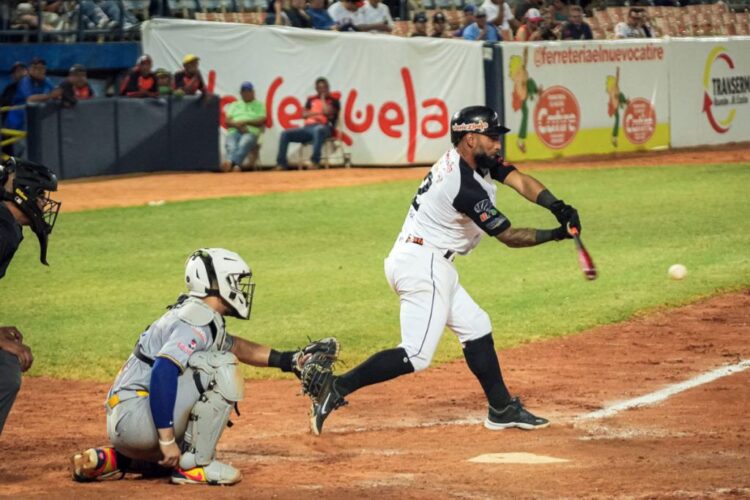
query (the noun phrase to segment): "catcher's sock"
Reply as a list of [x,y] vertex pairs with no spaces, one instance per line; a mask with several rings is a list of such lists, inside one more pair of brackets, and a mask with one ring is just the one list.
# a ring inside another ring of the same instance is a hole
[[494,343],[491,333],[478,339],[464,343],[463,352],[468,366],[480,383],[486,395],[488,402],[492,407],[500,409],[508,405],[511,399],[503,380],[497,356],[494,347]]
[[115,452],[117,468],[122,471],[126,471],[129,470],[133,461],[131,458],[124,455],[116,450]]
[[342,397],[365,386],[383,382],[410,373],[414,372],[414,368],[404,348],[395,348],[376,353],[367,360],[345,374],[335,379],[335,387]]

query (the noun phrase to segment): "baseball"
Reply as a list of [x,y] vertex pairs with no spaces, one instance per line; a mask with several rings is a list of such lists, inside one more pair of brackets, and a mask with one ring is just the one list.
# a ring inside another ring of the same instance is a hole
[[669,267],[668,273],[671,278],[675,280],[680,280],[684,279],[687,275],[687,269],[684,265],[680,264],[675,264]]

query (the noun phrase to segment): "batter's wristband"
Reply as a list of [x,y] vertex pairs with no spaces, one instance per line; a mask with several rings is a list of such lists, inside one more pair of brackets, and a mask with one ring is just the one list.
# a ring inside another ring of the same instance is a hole
[[536,231],[535,240],[537,244],[545,243],[551,241],[559,241],[565,239],[564,231],[566,230],[562,227],[554,229],[537,229]]
[[171,440],[167,441],[163,441],[160,439],[158,440],[159,444],[163,446],[167,446],[175,443],[176,441],[177,440],[173,437]]
[[292,360],[295,353],[294,351],[289,351],[281,352],[271,349],[269,356],[268,362],[268,366],[271,367],[280,369],[283,372],[292,372]]
[[539,194],[536,201],[537,204],[552,211],[552,204],[559,200],[547,189],[543,189]]

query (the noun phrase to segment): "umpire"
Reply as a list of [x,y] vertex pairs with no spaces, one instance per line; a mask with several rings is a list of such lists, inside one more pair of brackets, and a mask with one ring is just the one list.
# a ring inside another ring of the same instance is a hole
[[[46,256],[48,239],[56,220],[60,207],[60,203],[49,198],[49,193],[57,190],[57,179],[54,173],[44,166],[11,157],[6,162],[0,162],[0,191],[2,195],[0,202],[0,280],[4,277],[9,264],[23,239],[22,226],[30,226],[40,242],[40,261],[47,266]],[[31,349],[23,343],[23,336],[15,326],[0,326],[0,434],[21,385],[21,373],[27,371],[33,363]]]

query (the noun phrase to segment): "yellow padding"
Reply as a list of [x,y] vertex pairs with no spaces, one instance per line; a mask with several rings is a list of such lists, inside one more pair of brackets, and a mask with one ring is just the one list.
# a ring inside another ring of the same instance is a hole
[[[107,401],[108,406],[112,409],[120,403],[120,398],[119,394],[114,394],[114,395],[110,397]],[[137,392],[136,390],[136,395],[140,397],[147,397],[149,393],[147,392],[149,391],[138,390]]]

